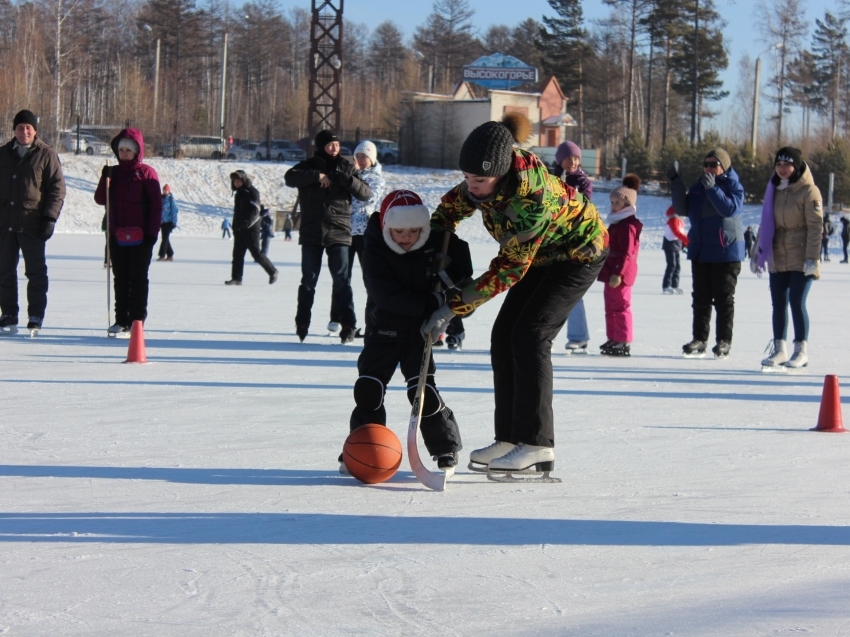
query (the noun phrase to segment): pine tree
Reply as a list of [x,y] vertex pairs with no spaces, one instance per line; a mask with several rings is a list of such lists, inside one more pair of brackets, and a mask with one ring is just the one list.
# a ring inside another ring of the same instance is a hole
[[812,50],[811,65],[813,82],[812,87],[816,92],[816,98],[821,106],[821,111],[830,117],[832,140],[838,136],[838,114],[841,90],[848,74],[848,48],[846,19],[826,12],[823,21],[816,19],[814,32],[812,38]]
[[583,14],[580,0],[547,0],[550,6],[559,17],[544,16],[538,44],[543,56],[543,66],[545,74],[556,76],[565,93],[577,96],[578,114],[578,133],[581,146],[584,146],[584,91],[586,82],[585,69],[588,58],[592,56],[592,50],[588,41],[588,34],[583,25]]

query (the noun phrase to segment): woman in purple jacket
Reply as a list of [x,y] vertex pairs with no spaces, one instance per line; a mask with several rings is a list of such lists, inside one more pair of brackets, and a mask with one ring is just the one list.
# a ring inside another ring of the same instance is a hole
[[153,248],[157,241],[161,226],[162,212],[162,197],[157,172],[151,167],[143,163],[144,143],[141,131],[130,128],[121,131],[111,142],[112,149],[118,159],[118,166],[105,166],[94,197],[97,204],[105,206],[109,194],[108,219],[109,247],[114,277],[115,307],[115,322],[108,330],[108,336],[128,338],[133,321],[146,319],[149,285],[148,274]]

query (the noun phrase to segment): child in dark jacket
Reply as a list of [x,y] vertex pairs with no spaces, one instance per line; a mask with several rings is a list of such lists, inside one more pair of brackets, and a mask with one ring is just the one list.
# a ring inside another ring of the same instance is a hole
[[606,321],[606,332],[609,340],[601,346],[601,354],[611,356],[630,356],[630,345],[633,339],[633,323],[631,309],[631,289],[637,276],[637,260],[640,244],[639,240],[643,224],[635,217],[637,194],[641,181],[635,174],[627,174],[623,180],[623,185],[610,192],[611,211],[607,219],[610,242],[610,252],[597,278],[605,284],[604,297]]
[[[354,387],[355,406],[350,419],[350,430],[369,423],[387,424],[383,396],[397,366],[401,368],[408,390],[408,398],[413,401],[419,380],[419,373],[425,342],[420,330],[424,321],[445,302],[445,292],[435,292],[436,281],[449,290],[473,275],[469,246],[453,234],[449,242],[445,269],[437,270],[444,234],[430,229],[430,213],[416,193],[404,190],[390,192],[382,203],[380,213],[370,216],[364,236],[363,271],[365,285],[374,305],[366,330],[363,350],[358,360],[358,378]],[[457,465],[457,453],[462,447],[459,429],[452,412],[443,401],[434,381],[435,363],[429,358],[421,428],[426,447],[441,471]]]

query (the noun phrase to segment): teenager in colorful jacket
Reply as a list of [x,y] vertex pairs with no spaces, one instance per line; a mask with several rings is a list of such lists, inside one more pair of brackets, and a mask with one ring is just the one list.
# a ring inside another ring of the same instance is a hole
[[712,305],[716,312],[716,345],[712,350],[716,358],[726,358],[730,352],[733,334],[734,296],[738,277],[745,254],[744,230],[741,218],[743,207],[744,189],[731,165],[731,159],[725,150],[719,148],[708,151],[703,162],[703,175],[687,192],[680,176],[675,168],[668,169],[667,176],[671,183],[673,206],[679,216],[687,216],[690,222],[688,237],[688,258],[692,265],[693,291],[693,316],[692,341],[683,346],[683,356],[691,358],[704,356],[710,331]]
[[666,267],[662,283],[662,293],[667,294],[684,294],[679,285],[679,280],[681,267],[680,262],[680,255],[683,249],[688,246],[688,240],[683,221],[681,217],[677,215],[674,207],[670,206],[666,212],[666,221],[663,232],[662,248],[665,254]]
[[525,150],[512,148],[514,143],[525,141],[531,132],[530,120],[518,113],[508,113],[500,122],[490,121],[473,130],[463,144],[458,161],[465,180],[444,195],[431,220],[433,229],[454,230],[460,222],[480,210],[485,228],[499,244],[498,252],[482,275],[452,295],[424,324],[422,332],[434,337],[443,332],[454,316],[465,316],[500,293],[507,293],[491,332],[491,362],[494,374],[495,406],[495,443],[471,453],[470,468],[495,472],[517,471],[534,466],[541,472],[554,468],[554,419],[552,407],[553,385],[551,355],[552,343],[574,306],[595,280],[608,252],[608,235],[594,205],[548,172],[540,158]]
[[[146,321],[149,287],[148,274],[154,246],[160,232],[162,216],[162,197],[158,176],[154,168],[144,163],[144,140],[140,130],[129,128],[121,131],[111,142],[111,147],[118,160],[118,166],[105,166],[93,198],[98,205],[105,205],[107,200],[107,180],[109,200],[109,231],[110,255],[114,278],[115,306],[115,322],[108,330],[109,336],[129,338],[131,325],[135,320]],[[134,237],[130,229],[140,231],[138,238]]]

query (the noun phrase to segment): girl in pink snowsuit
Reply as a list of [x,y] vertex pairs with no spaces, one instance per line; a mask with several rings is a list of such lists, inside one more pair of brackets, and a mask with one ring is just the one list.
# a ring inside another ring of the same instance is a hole
[[608,341],[601,346],[601,354],[611,356],[630,356],[630,343],[633,339],[633,323],[631,309],[631,290],[637,276],[637,258],[640,244],[639,239],[643,224],[636,218],[636,203],[640,180],[636,175],[627,174],[622,185],[610,193],[611,211],[607,219],[610,242],[609,246],[610,252],[597,279],[605,284],[604,295],[606,326]]

